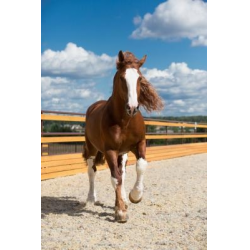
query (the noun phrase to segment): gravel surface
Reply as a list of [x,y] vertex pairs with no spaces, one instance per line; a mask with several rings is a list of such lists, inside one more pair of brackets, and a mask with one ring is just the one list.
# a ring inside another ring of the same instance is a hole
[[[128,211],[129,219],[127,223],[121,224],[114,221],[114,209],[115,195],[111,183],[109,170],[99,171],[96,178],[96,187],[99,204],[95,205],[88,204],[84,206],[78,203],[86,200],[88,191],[88,174],[82,174],[42,181],[41,185],[42,217],[41,227],[42,241],[42,249],[61,249],[70,250],[93,249],[97,250],[108,249],[122,249],[127,250],[146,249],[167,249],[171,250],[184,249],[196,250],[201,249],[207,249],[207,154],[201,154],[154,162],[150,162],[145,175],[144,183],[145,189],[142,201],[138,204],[129,203]],[[132,188],[136,177],[135,166],[128,166],[125,184],[127,195]]]

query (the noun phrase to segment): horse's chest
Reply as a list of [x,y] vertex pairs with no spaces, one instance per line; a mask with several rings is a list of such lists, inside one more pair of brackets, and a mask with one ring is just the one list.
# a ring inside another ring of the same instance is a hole
[[140,138],[141,137],[140,133],[137,132],[132,130],[126,129],[127,128],[124,129],[118,126],[111,128],[110,132],[111,138],[109,139],[112,139],[113,143],[120,147],[126,147],[137,142]]

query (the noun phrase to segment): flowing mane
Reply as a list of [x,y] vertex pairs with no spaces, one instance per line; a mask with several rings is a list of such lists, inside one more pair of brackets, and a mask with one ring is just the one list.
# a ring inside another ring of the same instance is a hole
[[141,89],[139,100],[140,103],[144,108],[147,112],[158,111],[162,110],[164,106],[161,98],[158,94],[153,86],[147,81],[145,77],[142,77],[140,84],[141,84]]

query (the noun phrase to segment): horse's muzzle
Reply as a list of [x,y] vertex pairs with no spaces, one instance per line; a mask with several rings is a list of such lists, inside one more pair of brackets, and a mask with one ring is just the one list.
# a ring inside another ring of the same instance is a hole
[[139,105],[136,107],[130,107],[127,103],[126,106],[126,111],[129,116],[133,116],[136,115],[136,114],[139,110]]

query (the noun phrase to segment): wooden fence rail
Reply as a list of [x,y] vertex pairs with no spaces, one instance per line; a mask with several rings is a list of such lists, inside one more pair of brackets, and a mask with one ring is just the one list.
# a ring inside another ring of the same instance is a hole
[[[48,156],[41,156],[41,179],[43,180],[63,176],[86,172],[87,168],[86,164],[83,159],[82,154],[77,153],[73,154],[67,154]],[[189,155],[193,154],[206,153],[207,151],[207,142],[200,142],[198,143],[193,143],[163,146],[147,147],[147,152],[146,156],[148,161],[160,160]],[[74,142],[85,142],[85,136],[54,136],[46,137],[43,132],[41,139],[41,148],[47,148],[49,143]],[[201,124],[182,122],[177,122],[146,120],[145,125],[168,127],[173,127],[202,128],[207,129],[207,124]],[[197,138],[207,138],[207,134],[203,133],[202,134],[197,133],[179,134],[146,134],[146,140],[156,139],[154,140],[163,139],[174,139]],[[86,120],[84,116],[65,115],[45,114],[41,114],[41,121],[55,121],[80,122],[84,123]],[[133,154],[129,152],[129,160],[128,165],[135,164],[135,158]],[[107,168],[106,164],[98,167],[98,170]]]

